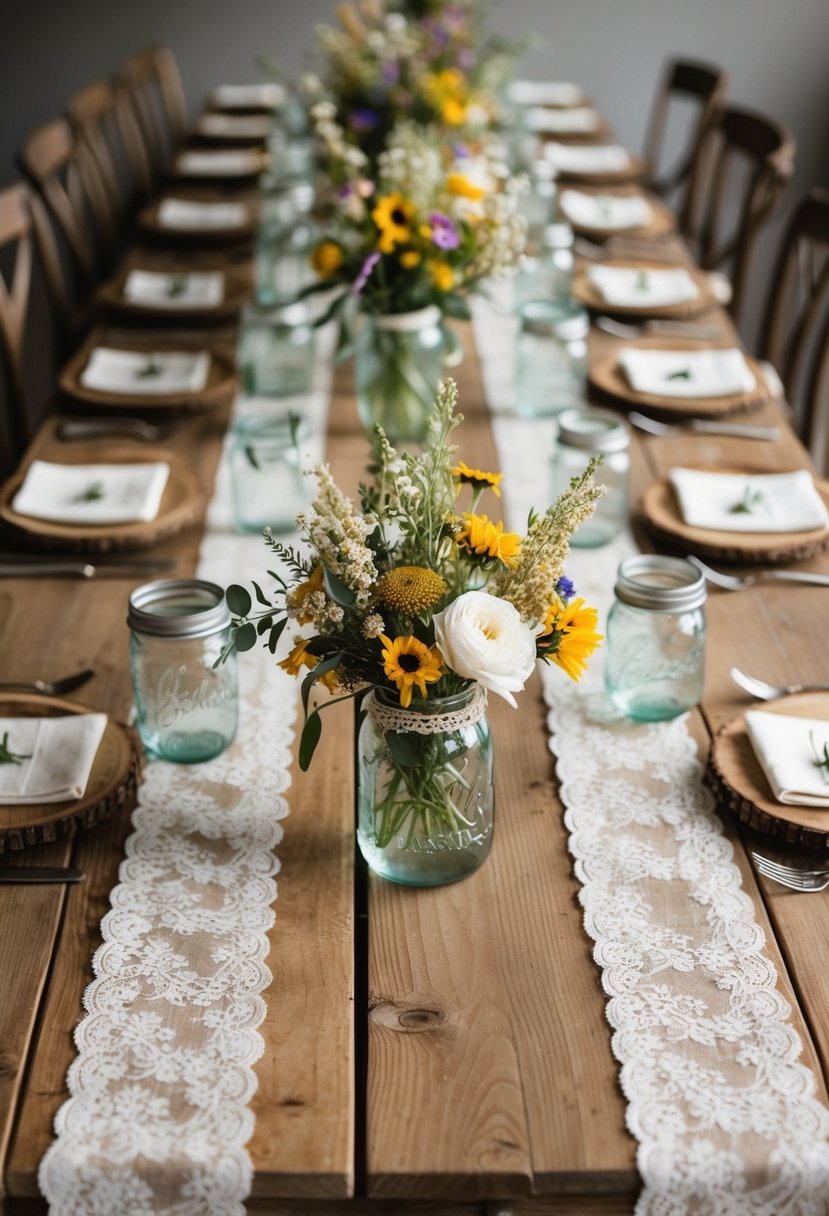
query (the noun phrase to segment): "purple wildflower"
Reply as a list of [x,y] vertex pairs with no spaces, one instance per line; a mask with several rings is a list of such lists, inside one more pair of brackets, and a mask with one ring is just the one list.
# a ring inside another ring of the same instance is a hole
[[342,200],[346,199],[351,196],[354,191],[354,186],[350,183],[345,183],[337,190],[338,197]]
[[433,244],[441,250],[453,250],[459,247],[460,237],[451,219],[443,213],[435,211],[430,214],[431,237]]
[[458,52],[457,61],[458,67],[463,71],[470,71],[475,65],[477,61],[476,53],[470,48],[463,48]]
[[451,149],[454,159],[459,160],[469,159],[470,155],[469,146],[461,142],[457,142],[452,145]]
[[562,601],[566,604],[575,596],[575,587],[573,582],[565,576],[561,576],[555,586],[555,590]]
[[374,251],[366,257],[352,288],[352,296],[357,297],[360,295],[373,271],[380,259],[381,255],[379,251]]
[[356,109],[350,112],[349,119],[349,124],[354,131],[361,134],[372,131],[377,125],[379,120],[378,112],[370,108],[366,107]]
[[389,60],[383,63],[381,71],[382,79],[386,85],[393,85],[399,82],[400,68],[397,60]]

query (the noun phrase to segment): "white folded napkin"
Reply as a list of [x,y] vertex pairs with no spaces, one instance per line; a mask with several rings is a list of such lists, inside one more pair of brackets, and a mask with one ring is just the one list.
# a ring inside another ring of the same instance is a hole
[[285,101],[285,89],[277,83],[256,83],[239,85],[222,85],[215,90],[212,96],[213,103],[221,108],[233,109],[275,108]]
[[790,473],[740,474],[681,468],[670,469],[669,478],[675,492],[683,520],[691,526],[720,531],[751,533],[786,533],[822,529],[829,525],[829,514],[808,470],[798,470]]
[[157,210],[157,221],[160,226],[176,230],[211,231],[243,227],[249,220],[249,210],[245,204],[238,202],[202,202],[171,197],[163,199]]
[[6,736],[6,749],[19,757],[28,757],[17,763],[0,763],[0,805],[51,803],[73,800],[83,795],[107,721],[107,715],[95,713],[45,718],[0,718],[0,741]]
[[698,295],[697,285],[687,270],[680,268],[644,269],[598,265],[590,265],[587,271],[588,277],[608,304],[621,307],[654,308],[669,306],[694,300]]
[[665,351],[629,347],[618,354],[618,363],[635,392],[678,398],[705,398],[722,397],[749,392],[756,386],[755,378],[741,351],[735,348],[680,351]]
[[220,272],[194,272],[172,273],[133,269],[128,274],[124,284],[123,295],[127,301],[163,309],[210,308],[221,304],[224,294],[224,275]]
[[200,136],[216,138],[266,139],[272,129],[272,119],[266,115],[232,115],[217,113],[204,113],[196,122],[196,131]]
[[560,173],[569,173],[583,175],[594,175],[623,172],[630,167],[630,157],[626,149],[619,145],[592,144],[572,145],[549,142],[544,147],[544,155]]
[[141,396],[162,396],[181,393],[194,393],[202,391],[206,385],[210,367],[210,353],[206,351],[180,352],[141,352],[102,347],[94,347],[80,377],[82,386],[96,391]]
[[513,105],[522,106],[549,106],[568,107],[580,105],[584,99],[584,92],[580,85],[572,82],[558,81],[534,81],[517,79],[509,84],[507,93],[509,102]]
[[541,134],[586,134],[596,131],[599,125],[599,115],[591,106],[581,106],[569,108],[552,108],[540,106],[532,106],[525,111],[524,122],[530,131]]
[[207,151],[191,151],[182,153],[176,158],[174,169],[177,174],[191,176],[209,176],[224,177],[243,176],[258,173],[262,167],[262,156],[257,149],[241,149],[239,150]]
[[562,191],[558,203],[567,218],[574,226],[606,231],[615,231],[649,226],[653,218],[653,210],[647,199],[640,195],[589,194],[570,189]]
[[12,500],[12,509],[19,514],[34,518],[81,525],[116,524],[138,521],[148,522],[157,516],[163,492],[169,477],[169,465],[164,462],[148,462],[132,464],[107,464],[65,465],[36,460],[30,465],[22,484]]
[[753,749],[771,787],[776,800],[783,804],[829,808],[829,772],[826,767],[820,767],[818,761],[823,759],[823,745],[829,742],[829,721],[758,711],[747,711],[746,716],[747,730]]

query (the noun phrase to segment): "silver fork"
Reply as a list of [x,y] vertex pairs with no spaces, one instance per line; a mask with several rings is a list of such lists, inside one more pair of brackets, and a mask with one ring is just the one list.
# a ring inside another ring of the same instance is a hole
[[829,869],[803,869],[773,861],[752,851],[751,857],[759,873],[765,877],[789,889],[808,893],[821,891],[829,887]]
[[775,426],[767,426],[701,419],[691,419],[682,424],[667,424],[635,411],[627,413],[627,420],[636,428],[650,434],[660,437],[679,436],[688,432],[775,442],[780,437],[780,429]]
[[604,315],[599,315],[594,320],[596,327],[614,336],[633,339],[647,335],[656,335],[694,338],[702,340],[715,340],[721,336],[722,331],[718,325],[652,318],[641,323],[620,322]]
[[778,698],[803,692],[822,691],[829,691],[829,683],[801,684],[796,683],[782,686],[774,686],[742,672],[738,667],[731,667],[730,672],[732,680],[749,693],[759,699],[766,700],[773,700]]
[[712,569],[695,556],[689,556],[689,560],[702,572],[709,583],[729,591],[742,591],[758,583],[783,582],[814,586],[829,587],[829,575],[809,572],[786,570],[762,570],[754,574],[742,576],[731,575]]

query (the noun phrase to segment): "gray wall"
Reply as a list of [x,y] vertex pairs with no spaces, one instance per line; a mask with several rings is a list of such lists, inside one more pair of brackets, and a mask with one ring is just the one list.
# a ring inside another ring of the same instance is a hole
[[[812,184],[829,184],[829,0],[555,0],[493,0],[490,26],[513,37],[536,31],[545,45],[526,56],[521,73],[536,78],[562,77],[582,81],[630,148],[641,147],[645,119],[664,58],[677,52],[714,61],[731,71],[733,100],[776,116],[790,127],[798,141],[798,168],[784,211]],[[58,112],[70,91],[106,72],[135,49],[151,41],[166,41],[178,57],[192,109],[215,82],[256,79],[255,55],[270,51],[292,75],[303,66],[315,23],[329,18],[335,0],[115,0],[84,0],[60,4],[53,0],[20,0],[5,17],[0,118],[0,182],[13,179],[13,153],[22,133]],[[765,242],[751,286],[756,295],[765,289],[767,262],[780,226],[779,220]]]

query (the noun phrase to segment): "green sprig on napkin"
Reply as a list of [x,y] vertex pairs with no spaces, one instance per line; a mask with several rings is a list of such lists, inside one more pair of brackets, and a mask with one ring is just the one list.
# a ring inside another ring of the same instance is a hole
[[751,514],[763,503],[763,493],[759,490],[752,490],[750,486],[746,486],[742,499],[730,508],[730,514]]
[[15,753],[11,749],[9,742],[10,733],[6,731],[0,744],[0,764],[11,764],[20,765],[26,760],[31,758],[32,754]]
[[809,737],[810,741],[815,758],[815,764],[821,773],[825,784],[829,785],[829,742],[824,741],[822,748],[822,753],[815,741],[814,732],[810,730]]

